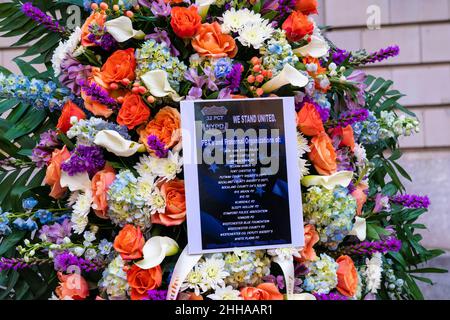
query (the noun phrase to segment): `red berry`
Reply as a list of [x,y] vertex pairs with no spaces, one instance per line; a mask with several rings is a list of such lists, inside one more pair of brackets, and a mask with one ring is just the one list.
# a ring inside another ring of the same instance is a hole
[[247,82],[250,83],[254,83],[255,81],[255,76],[251,75],[249,75],[247,79]]
[[103,1],[100,5],[100,8],[103,10],[107,10],[109,8],[108,4],[107,4],[104,2]]
[[111,90],[117,90],[119,87],[117,83],[111,83],[109,87],[110,87]]

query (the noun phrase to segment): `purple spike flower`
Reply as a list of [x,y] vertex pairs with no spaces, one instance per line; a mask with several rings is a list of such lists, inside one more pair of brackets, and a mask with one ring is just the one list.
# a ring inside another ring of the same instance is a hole
[[341,115],[337,120],[330,121],[329,125],[335,127],[342,127],[344,128],[348,126],[348,125],[352,125],[358,122],[363,122],[368,119],[369,113],[367,109],[353,109],[355,110],[350,110],[343,113]]
[[405,195],[400,195],[390,198],[393,203],[401,205],[408,208],[413,208],[417,209],[421,208],[428,209],[430,202],[428,196],[423,196],[404,194]]
[[112,98],[109,96],[108,92],[99,85],[94,82],[89,83],[85,80],[82,80],[78,82],[81,86],[83,92],[87,95],[91,97],[91,99],[105,105],[110,106],[116,106],[116,101]]
[[21,258],[10,258],[0,257],[0,271],[13,270],[15,271],[22,270],[27,268],[31,268],[32,266],[46,262],[47,260],[36,259],[32,258],[27,262],[25,262],[25,260]]
[[66,30],[61,25],[50,16],[46,14],[38,8],[34,6],[33,6],[31,2],[27,2],[22,5],[21,10],[26,16],[35,21],[39,24],[42,25],[50,31],[63,33]]
[[242,75],[242,65],[238,63],[234,65],[233,65],[232,69],[226,78],[228,87],[233,91],[239,89],[241,81]]
[[378,252],[383,254],[389,252],[396,252],[400,251],[402,244],[401,240],[396,238],[392,237],[385,240],[375,241],[371,242],[369,241],[365,241],[357,244],[351,245],[343,249],[343,253],[351,255],[371,255]]
[[389,58],[398,56],[400,52],[400,50],[399,46],[395,45],[394,46],[390,46],[384,49],[379,49],[381,50],[372,53],[364,59],[361,63],[362,64],[368,64],[372,63],[381,62],[384,60],[389,59]]
[[168,291],[166,290],[149,290],[148,293],[148,298],[144,299],[145,300],[150,300],[161,301],[166,300]]

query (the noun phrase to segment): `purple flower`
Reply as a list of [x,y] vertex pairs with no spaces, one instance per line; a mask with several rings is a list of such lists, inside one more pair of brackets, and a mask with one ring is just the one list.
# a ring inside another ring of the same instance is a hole
[[115,106],[117,105],[115,100],[109,96],[108,92],[99,85],[94,82],[89,83],[89,82],[85,80],[82,80],[78,82],[81,87],[83,92],[93,100],[105,105],[110,106]]
[[106,51],[112,51],[115,47],[116,49],[117,44],[116,40],[108,33],[104,33],[99,37],[94,34],[95,33],[90,33],[88,36],[88,40],[94,44],[100,47]]
[[339,49],[339,48],[335,51],[333,52],[332,59],[335,64],[340,65],[350,56],[350,52],[348,52],[345,50]]
[[148,293],[148,298],[144,299],[145,300],[150,300],[161,301],[166,300],[168,291],[166,290],[149,290]]
[[232,95],[232,92],[230,88],[224,88],[219,91],[218,99],[230,99],[232,98],[231,93]]
[[233,92],[239,89],[241,83],[242,73],[242,65],[238,63],[234,65],[233,65],[232,69],[226,78],[227,82],[226,83],[227,85]]
[[344,128],[348,126],[348,125],[352,125],[358,122],[362,122],[366,121],[369,116],[369,111],[366,109],[353,109],[355,110],[350,110],[345,112],[340,115],[339,119],[331,121],[328,124],[331,126],[336,127],[340,127]]
[[50,31],[63,33],[66,30],[61,25],[50,16],[46,14],[38,8],[33,6],[31,2],[27,2],[22,5],[21,10],[25,15],[39,24],[42,25]]
[[169,48],[170,48],[171,55],[175,56],[176,57],[180,55],[180,52],[175,48],[177,47],[173,46],[167,31],[164,30],[160,28],[155,28],[154,30],[155,32],[146,36],[145,38],[146,40],[151,39],[155,40],[157,43],[164,44]]
[[16,271],[21,270],[28,268],[30,268],[37,263],[37,260],[35,259],[30,260],[29,262],[25,262],[24,259],[20,258],[10,258],[0,257],[0,271],[12,270]]
[[171,13],[171,7],[169,3],[165,4],[164,0],[156,0],[152,2],[150,8],[153,14],[158,17],[169,17]]
[[269,282],[274,284],[279,288],[277,289],[283,290],[285,287],[284,277],[281,275],[277,276],[271,275],[269,275],[264,277],[261,279],[265,282]]
[[390,46],[384,49],[381,49],[368,55],[366,58],[359,62],[360,65],[369,64],[379,62],[381,62],[390,58],[398,56],[400,52],[400,50],[399,46],[395,45],[394,46]]
[[65,219],[62,223],[55,223],[52,225],[44,225],[39,232],[39,239],[47,241],[56,244],[62,244],[65,237],[69,237],[71,235],[71,231],[72,225],[69,219]]
[[196,100],[201,99],[203,92],[201,88],[197,87],[193,87],[189,90],[188,95],[186,98],[188,100]]
[[367,75],[363,71],[359,70],[355,70],[347,77],[347,81],[352,82],[357,89],[356,100],[352,97],[348,95],[345,96],[346,103],[348,109],[357,109],[365,105],[366,100],[366,96],[365,91],[367,87],[365,82]]
[[155,155],[159,158],[166,158],[168,155],[168,151],[166,148],[164,143],[159,140],[157,136],[153,135],[150,135],[148,138],[147,143],[149,148],[154,151]]
[[430,202],[428,196],[422,196],[405,194],[403,195],[399,195],[391,198],[391,201],[396,204],[401,205],[408,208],[413,208],[417,209],[421,208],[428,209]]
[[209,90],[214,91],[218,91],[218,87],[215,81],[216,81],[216,79],[215,72],[209,67],[207,67],[203,69],[203,71],[206,77],[206,84]]
[[31,159],[35,163],[37,167],[41,168],[45,166],[51,159],[52,153],[54,149],[60,145],[60,144],[57,138],[57,134],[54,130],[50,130],[45,132],[40,135],[40,140],[36,147],[33,149]]
[[61,66],[61,75],[59,76],[59,80],[61,84],[70,89],[75,95],[79,96],[81,92],[81,87],[82,83],[86,83],[91,73],[91,66],[81,64],[79,61],[71,57],[68,57],[62,61]]
[[57,271],[65,272],[69,270],[70,272],[71,267],[77,267],[81,270],[86,272],[97,271],[102,265],[101,261],[93,260],[89,260],[76,256],[68,251],[64,251],[59,253],[55,255],[54,260],[54,269]]
[[337,145],[338,146],[341,142],[341,139],[337,138],[339,137],[334,137],[333,142],[334,147],[335,145],[336,152],[336,156],[337,170],[340,171],[354,171],[351,161],[348,149],[338,149]]
[[71,176],[73,176],[79,173],[87,172],[91,178],[94,175],[104,167],[106,162],[103,155],[101,147],[96,146],[92,146],[78,145],[71,153],[71,157],[66,162],[61,165],[61,169],[66,172]]
[[345,296],[335,293],[323,294],[319,294],[315,293],[314,296],[315,296],[317,300],[347,300],[349,299]]
[[374,242],[366,241],[357,244],[351,245],[343,249],[343,252],[350,255],[371,255],[378,252],[383,254],[389,252],[397,252],[401,250],[402,244],[401,240],[390,236],[390,238],[378,241],[372,241]]
[[199,76],[197,70],[193,68],[189,68],[185,73],[185,79],[191,82],[197,87],[201,89],[205,85],[207,80],[205,76]]

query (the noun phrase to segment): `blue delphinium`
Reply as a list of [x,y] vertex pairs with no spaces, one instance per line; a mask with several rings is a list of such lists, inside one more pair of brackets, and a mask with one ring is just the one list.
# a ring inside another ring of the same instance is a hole
[[7,235],[11,234],[12,231],[9,225],[9,223],[8,212],[3,212],[1,208],[0,209],[0,236]]
[[38,202],[35,198],[31,197],[27,198],[22,201],[22,206],[24,210],[32,210],[38,203]]
[[36,211],[34,215],[36,219],[39,219],[40,223],[44,225],[49,223],[53,221],[53,216],[51,212],[47,210],[42,209],[37,211]]
[[61,109],[66,101],[74,98],[66,88],[58,88],[54,82],[47,82],[36,79],[30,79],[21,75],[12,75],[6,76],[2,73],[0,73],[0,97],[8,99],[15,99],[21,102],[31,105],[37,109],[49,108],[50,110]]
[[38,229],[37,223],[33,220],[30,218],[29,218],[26,220],[25,220],[21,218],[18,218],[13,221],[13,225],[16,229],[24,231],[33,231]]
[[220,79],[224,78],[228,77],[227,76],[231,71],[233,66],[232,61],[231,59],[227,58],[222,58],[218,60],[214,66],[214,71],[216,78]]

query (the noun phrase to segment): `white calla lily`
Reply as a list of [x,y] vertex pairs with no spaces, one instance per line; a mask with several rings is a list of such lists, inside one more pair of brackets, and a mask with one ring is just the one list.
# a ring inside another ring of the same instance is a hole
[[87,192],[85,191],[91,190],[91,182],[89,178],[89,176],[87,172],[79,173],[75,175],[71,176],[66,172],[62,170],[61,174],[60,183],[61,187],[68,187],[71,192],[80,191]]
[[362,241],[366,240],[367,232],[367,228],[366,219],[360,217],[356,217],[355,224],[354,222],[353,228],[350,232],[349,235],[353,235],[357,237],[358,237],[359,240]]
[[118,156],[123,157],[129,157],[133,155],[139,151],[145,151],[145,146],[136,142],[128,140],[121,136],[117,131],[111,130],[105,130],[98,132],[93,143],[104,148],[108,151]]
[[323,57],[327,55],[329,51],[329,47],[326,41],[322,38],[315,35],[314,35],[312,36],[311,37],[311,42],[304,46],[293,50],[296,55],[305,57],[309,56],[315,58],[319,58]]
[[275,91],[284,86],[289,84],[295,87],[304,87],[308,84],[309,80],[307,76],[292,66],[288,64],[286,64],[280,73],[272,79],[263,85],[262,88],[266,94]]
[[329,190],[333,190],[337,186],[347,187],[350,183],[353,177],[353,171],[341,171],[329,176],[325,176],[313,175],[307,176],[302,179],[302,185],[306,187],[315,186],[322,186]]
[[134,30],[133,27],[132,22],[130,18],[126,16],[121,16],[121,17],[108,21],[104,24],[108,33],[112,35],[115,40],[120,43],[124,42],[132,38],[139,39],[139,40],[144,39],[145,35],[144,31],[138,30]]
[[142,269],[149,269],[160,265],[166,256],[171,256],[177,254],[179,250],[179,247],[176,241],[168,237],[155,236],[149,239],[144,246],[143,251],[143,260],[137,261],[136,265]]
[[196,7],[197,5],[199,15],[204,19],[206,16],[209,10],[210,5],[214,4],[217,1],[215,0],[196,0],[195,3]]
[[140,77],[142,81],[153,96],[160,98],[170,96],[173,100],[178,102],[182,99],[174,89],[170,85],[168,80],[168,76],[166,72],[162,70],[153,70],[146,73]]
[[289,300],[317,300],[315,296],[309,293],[302,293],[300,294],[294,294],[289,297]]

